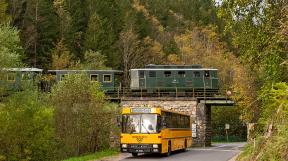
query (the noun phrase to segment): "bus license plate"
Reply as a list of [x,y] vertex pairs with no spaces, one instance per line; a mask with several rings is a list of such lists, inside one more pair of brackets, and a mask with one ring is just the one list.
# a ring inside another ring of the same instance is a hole
[[136,149],[136,152],[144,152],[144,150],[140,149]]

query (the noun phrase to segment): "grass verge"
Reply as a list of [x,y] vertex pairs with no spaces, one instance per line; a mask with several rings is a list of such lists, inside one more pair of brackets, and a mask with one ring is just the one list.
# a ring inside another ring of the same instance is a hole
[[106,150],[94,153],[95,154],[90,154],[78,157],[75,157],[69,158],[65,160],[62,161],[92,161],[97,159],[101,159],[101,158],[115,155],[119,153],[120,152],[115,149],[109,149],[107,150]]

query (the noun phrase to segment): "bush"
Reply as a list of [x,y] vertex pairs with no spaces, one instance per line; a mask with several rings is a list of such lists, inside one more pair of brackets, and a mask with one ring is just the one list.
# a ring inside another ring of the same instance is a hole
[[100,89],[99,83],[91,82],[84,73],[83,75],[70,75],[52,88],[51,101],[55,109],[55,116],[56,136],[60,143],[63,144],[63,148],[60,149],[59,154],[62,154],[61,158],[65,158],[73,156],[78,156],[82,154],[91,153],[109,147],[110,135],[112,128],[112,122],[115,117],[115,108],[105,103],[105,95]]
[[282,83],[278,83],[269,88],[263,88],[262,95],[263,107],[263,111],[259,123],[264,124],[264,133],[260,134],[256,137],[255,142],[255,148],[252,144],[248,144],[243,153],[239,156],[238,160],[249,161],[263,161],[270,160],[277,161],[288,160],[288,153],[287,155],[288,147],[288,84],[283,82]]
[[0,105],[0,160],[35,160],[39,161],[44,160],[52,160],[53,158],[54,142],[53,113],[53,108],[43,103],[43,98],[37,91],[33,90],[27,90],[15,93],[7,98],[4,103]]

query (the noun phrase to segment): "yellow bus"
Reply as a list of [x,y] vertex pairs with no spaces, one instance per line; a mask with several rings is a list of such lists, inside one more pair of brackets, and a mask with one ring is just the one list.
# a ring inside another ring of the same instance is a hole
[[140,153],[157,153],[164,154],[168,157],[172,151],[180,150],[184,150],[192,145],[192,132],[190,127],[191,123],[190,116],[185,114],[180,113],[161,109],[162,108],[134,107],[124,107],[122,110],[122,118],[121,122],[122,128],[120,144],[121,142],[121,152],[132,153],[133,156],[137,156],[139,152]]

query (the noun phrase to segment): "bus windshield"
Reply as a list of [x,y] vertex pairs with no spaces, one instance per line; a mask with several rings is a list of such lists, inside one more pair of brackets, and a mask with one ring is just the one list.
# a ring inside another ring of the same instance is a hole
[[129,115],[123,115],[122,118],[122,133],[137,134],[141,133],[146,134],[155,133],[159,133],[160,131],[160,127],[161,123],[160,122],[161,120],[159,115],[155,114],[133,114]]

